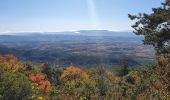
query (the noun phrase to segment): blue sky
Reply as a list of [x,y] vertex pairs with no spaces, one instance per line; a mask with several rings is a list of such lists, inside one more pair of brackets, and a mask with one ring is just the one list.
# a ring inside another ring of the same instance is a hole
[[129,20],[127,16],[128,13],[135,14],[142,12],[150,13],[151,12],[151,8],[155,7],[159,7],[161,2],[165,1],[163,0],[0,0],[0,32],[25,32],[44,32],[65,31],[88,30],[107,30],[120,31],[131,30],[130,26],[133,22]]

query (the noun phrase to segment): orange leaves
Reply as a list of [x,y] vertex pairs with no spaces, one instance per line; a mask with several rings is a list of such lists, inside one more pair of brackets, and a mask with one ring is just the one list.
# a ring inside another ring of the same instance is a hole
[[15,55],[10,54],[8,55],[0,55],[0,68],[2,68],[4,70],[12,72],[15,72],[19,70],[19,68],[22,68],[20,67],[24,64],[17,60],[17,59]]
[[40,80],[39,87],[40,89],[44,91],[49,91],[50,89],[51,83],[47,80],[42,80],[41,82]]
[[0,55],[0,61],[6,61],[17,60],[16,56],[12,54],[8,54],[6,55]]
[[38,84],[38,86],[41,91],[48,92],[50,89],[51,83],[47,80],[45,80],[46,76],[45,75],[40,73],[41,74],[33,74],[29,75],[29,79],[33,82]]
[[38,83],[43,80],[45,79],[45,75],[43,74],[31,74],[30,76],[29,74],[29,79],[34,82],[37,83]]
[[88,79],[89,77],[89,75],[83,70],[77,67],[71,66],[69,67],[67,67],[64,71],[63,76],[62,74],[61,79],[65,78],[66,77],[75,78]]

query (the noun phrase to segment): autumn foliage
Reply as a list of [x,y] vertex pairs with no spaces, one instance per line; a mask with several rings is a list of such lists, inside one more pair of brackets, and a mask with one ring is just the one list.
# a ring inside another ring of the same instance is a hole
[[9,54],[7,55],[0,55],[0,68],[2,68],[4,70],[6,70],[11,72],[15,72],[19,70],[19,69],[23,64],[23,63],[19,61],[15,55]]
[[0,59],[1,63],[3,61],[8,61],[17,60],[16,56],[12,54],[10,54],[4,55],[0,54]]
[[45,75],[40,73],[41,74],[31,74],[29,75],[29,79],[33,82],[38,84],[40,90],[45,92],[49,92],[51,84],[48,80],[45,80]]
[[44,91],[49,91],[50,89],[51,83],[47,80],[42,80],[41,82],[40,80],[39,87],[40,89]]
[[41,83],[39,82],[45,79],[45,75],[43,74],[31,74],[30,73],[29,78],[32,82],[39,83]]
[[[59,72],[59,68],[53,67],[50,69],[43,65],[44,69],[42,71],[42,66],[32,66],[28,64],[25,66],[24,62],[20,61],[13,55],[0,55],[0,100],[7,100],[3,98],[9,97],[13,99],[13,95],[17,97],[13,100],[20,100],[20,98],[24,98],[24,100],[30,100],[30,98],[34,100],[93,100],[115,100],[115,98],[121,100],[145,100],[149,98],[149,100],[156,99],[160,98],[166,100],[170,97],[168,93],[169,93],[169,78],[170,67],[169,63],[164,61],[164,59],[160,60],[159,62],[162,67],[153,68],[155,66],[147,66],[146,68],[127,71],[129,72],[123,76],[119,76],[110,69],[106,67],[98,66],[90,68],[81,68],[77,66],[71,66],[63,68]],[[58,80],[56,81],[50,81],[52,80]],[[29,69],[27,68],[29,65]],[[24,80],[24,82],[21,81]]]
[[72,66],[68,67],[64,70],[64,71],[61,77],[61,79],[63,79],[67,77],[69,77],[69,79],[81,78],[82,79],[88,79],[89,77],[89,76],[85,71],[78,67]]

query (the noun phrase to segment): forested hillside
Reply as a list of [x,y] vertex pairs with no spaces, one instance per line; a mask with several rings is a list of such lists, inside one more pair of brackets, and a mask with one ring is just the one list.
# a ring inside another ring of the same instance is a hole
[[33,66],[29,64],[20,61],[13,55],[0,55],[0,80],[1,78],[0,85],[0,98],[3,100],[25,100],[29,99],[42,100],[61,100],[65,99],[74,100],[99,100],[97,99],[106,100],[110,100],[117,99],[115,100],[124,99],[138,99],[143,100],[155,98],[160,98],[165,99],[169,98],[168,92],[169,90],[165,91],[167,86],[165,82],[168,82],[167,78],[160,75],[160,71],[170,71],[168,67],[164,67],[167,69],[162,70],[155,66],[146,66],[143,68],[132,70],[130,70],[125,66],[115,72],[111,70],[101,66],[94,67],[86,69],[79,68],[78,66],[69,66],[64,69],[46,65]]

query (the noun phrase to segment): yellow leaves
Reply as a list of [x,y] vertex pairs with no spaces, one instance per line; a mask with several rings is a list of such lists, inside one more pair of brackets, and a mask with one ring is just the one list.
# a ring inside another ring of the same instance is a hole
[[109,77],[111,81],[115,82],[119,82],[121,79],[121,77],[119,77],[116,75],[111,71],[110,70],[106,70],[106,74],[108,77],[108,79]]
[[129,76],[135,79],[135,82],[140,82],[142,78],[139,72],[137,71],[133,71],[129,72],[130,73],[126,76],[128,77]]
[[82,96],[78,99],[81,100],[87,100],[87,98]]
[[43,100],[43,97],[38,97],[37,100]]

